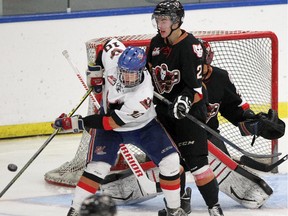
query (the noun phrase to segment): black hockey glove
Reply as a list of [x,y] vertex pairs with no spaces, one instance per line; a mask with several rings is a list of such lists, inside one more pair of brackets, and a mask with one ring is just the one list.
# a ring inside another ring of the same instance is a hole
[[178,96],[174,101],[169,107],[169,114],[173,117],[177,119],[180,119],[185,118],[186,115],[189,111],[191,107],[192,103],[190,99],[186,96]]
[[263,137],[263,138],[271,140],[281,138],[285,133],[285,123],[281,120],[278,118],[278,114],[276,110],[269,109],[268,114],[262,113],[262,112],[257,114],[254,118],[255,119],[250,119],[239,123],[238,125],[242,136],[254,135]]
[[249,109],[245,109],[247,110],[244,110],[243,115],[242,115],[245,120],[248,119],[254,119],[256,116],[253,110]]

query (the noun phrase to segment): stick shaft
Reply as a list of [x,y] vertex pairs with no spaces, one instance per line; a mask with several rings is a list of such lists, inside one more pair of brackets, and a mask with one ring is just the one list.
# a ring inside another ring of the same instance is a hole
[[[88,88],[88,87],[85,82],[78,69],[71,59],[69,54],[67,50],[64,50],[62,53],[63,55],[66,59],[73,70],[77,77],[80,81],[82,85],[85,89],[87,92]],[[94,95],[95,94],[90,94],[90,97],[95,107],[98,109],[100,108],[100,105]]]
[[[44,143],[22,168],[0,193],[0,199],[6,192],[15,182],[22,174],[31,164],[45,148],[58,133],[61,130],[59,129],[55,129],[54,131],[48,138]],[[92,91],[93,90],[92,88],[88,90],[82,98],[80,102],[77,106],[72,109],[68,115],[70,117],[75,113],[89,95]]]
[[[243,154],[249,156],[249,157],[262,158],[270,158],[279,156],[282,153],[277,153],[269,155],[257,154],[250,153],[239,147],[223,136],[214,130],[204,123],[200,121],[193,116],[188,113],[186,116],[189,119],[213,135],[220,140],[226,143]],[[158,93],[156,92],[154,92],[154,96],[158,98],[160,100],[168,105],[170,105],[173,103],[171,102]]]

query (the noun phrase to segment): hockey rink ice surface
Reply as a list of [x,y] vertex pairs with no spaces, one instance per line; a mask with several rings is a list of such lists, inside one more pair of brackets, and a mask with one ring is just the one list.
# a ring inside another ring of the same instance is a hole
[[[79,133],[74,135],[57,135],[5,193],[0,199],[0,216],[66,216],[72,198],[73,188],[62,187],[49,184],[44,181],[44,173],[59,166],[63,163],[72,159],[77,149],[81,136]],[[288,163],[287,161],[280,165],[278,174],[266,173],[258,173],[272,188],[275,191],[265,204],[259,209],[247,209],[243,207],[224,194],[220,192],[220,200],[225,216],[288,216],[288,191],[287,187],[288,181]],[[49,136],[41,136],[35,137],[0,140],[0,192],[11,181],[18,171],[22,168],[44,143]],[[157,216],[158,210],[163,208],[163,197],[162,195],[145,202],[133,205],[121,206],[117,206],[117,216]],[[191,180],[188,186],[192,187],[192,212],[189,216],[200,216],[209,215],[204,202],[193,182]],[[279,140],[279,152],[282,152],[282,157],[288,153],[288,136],[286,130],[286,135]],[[15,163],[19,169],[15,172],[11,172],[7,169],[8,163]],[[287,126],[288,121],[285,120]]]

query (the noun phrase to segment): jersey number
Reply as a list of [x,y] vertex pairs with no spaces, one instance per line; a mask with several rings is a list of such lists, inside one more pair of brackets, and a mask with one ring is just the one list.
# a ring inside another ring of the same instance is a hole
[[202,79],[202,65],[198,65],[197,68],[197,79]]

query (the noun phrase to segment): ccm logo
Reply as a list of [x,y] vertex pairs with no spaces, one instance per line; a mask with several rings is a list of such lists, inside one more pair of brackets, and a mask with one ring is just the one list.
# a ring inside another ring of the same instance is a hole
[[134,158],[129,151],[129,149],[127,149],[127,148],[124,144],[120,147],[122,151],[122,152],[124,155],[124,156],[130,165],[132,169],[133,169],[135,173],[138,177],[143,176],[143,173],[139,166],[135,161]]

